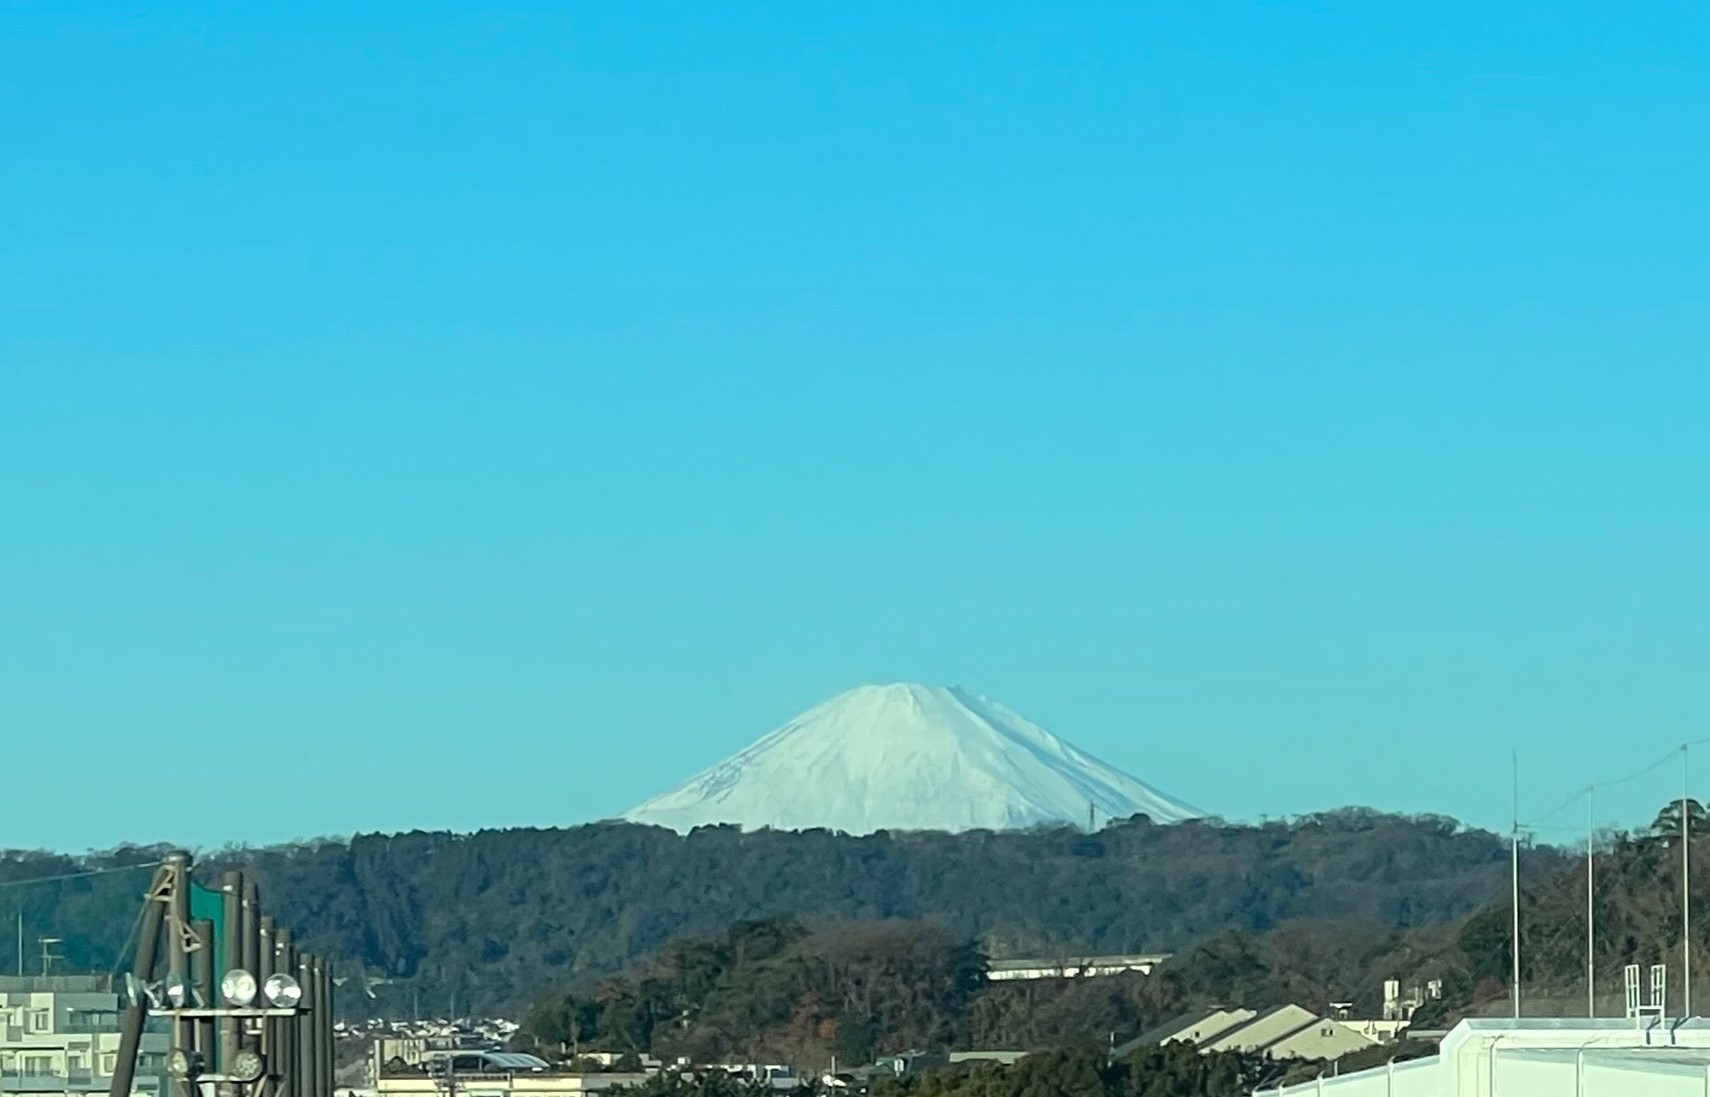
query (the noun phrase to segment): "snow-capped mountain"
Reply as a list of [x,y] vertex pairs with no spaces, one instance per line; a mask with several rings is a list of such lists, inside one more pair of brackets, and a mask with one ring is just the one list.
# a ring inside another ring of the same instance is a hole
[[878,830],[929,830],[1010,829],[1045,823],[1086,824],[1090,810],[1098,822],[1144,813],[1157,822],[1176,822],[1202,813],[1072,746],[1009,709],[961,688],[903,684],[861,686],[829,699],[670,792],[635,807],[624,818],[685,832],[703,824],[736,824],[746,829],[828,829],[863,835]]

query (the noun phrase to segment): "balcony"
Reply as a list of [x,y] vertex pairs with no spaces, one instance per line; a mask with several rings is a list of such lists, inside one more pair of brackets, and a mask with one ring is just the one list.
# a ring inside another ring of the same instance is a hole
[[122,1018],[119,1014],[95,1013],[80,1014],[74,1013],[67,1018],[57,1031],[61,1033],[74,1034],[92,1034],[115,1033],[122,1031]]
[[66,1072],[59,1074],[38,1074],[16,1071],[0,1071],[0,1089],[10,1093],[18,1092],[33,1093],[103,1090],[107,1088],[107,1080],[98,1078],[92,1072],[86,1070]]

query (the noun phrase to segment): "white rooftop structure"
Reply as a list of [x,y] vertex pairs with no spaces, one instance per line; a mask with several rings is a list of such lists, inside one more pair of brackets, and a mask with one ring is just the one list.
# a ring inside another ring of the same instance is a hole
[[1042,980],[1115,975],[1135,972],[1148,975],[1158,966],[1170,958],[1168,953],[1105,955],[1062,958],[1022,958],[995,960],[988,963],[987,978],[992,981]]
[[1701,1097],[1710,1092],[1710,1019],[1670,1020],[1651,1017],[1640,1019],[1483,1019],[1464,1021],[1445,1037],[1438,1055],[1279,1089],[1257,1091],[1256,1097],[1588,1097]]

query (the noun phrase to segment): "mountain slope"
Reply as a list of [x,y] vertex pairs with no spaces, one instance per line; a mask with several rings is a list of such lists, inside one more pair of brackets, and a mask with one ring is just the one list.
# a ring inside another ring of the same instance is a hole
[[1090,810],[1099,821],[1145,813],[1157,822],[1177,822],[1202,813],[1076,748],[1005,707],[961,688],[895,684],[859,687],[824,702],[670,792],[639,805],[624,818],[684,832],[702,825],[735,824],[747,829],[802,830],[820,828],[860,835],[880,831],[1014,829],[1049,823],[1086,823]]

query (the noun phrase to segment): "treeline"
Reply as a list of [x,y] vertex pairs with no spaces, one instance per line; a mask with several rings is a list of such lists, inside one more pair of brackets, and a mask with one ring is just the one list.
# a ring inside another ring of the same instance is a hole
[[[1262,937],[1281,927],[1333,917],[1387,933],[1451,922],[1476,909],[1506,884],[1503,841],[1444,819],[1347,810],[1254,826],[1198,821],[1161,827],[1139,817],[1088,835],[1068,828],[1030,832],[886,833],[856,837],[822,831],[742,833],[731,827],[703,828],[688,835],[623,823],[462,835],[418,832],[203,856],[199,870],[212,880],[225,867],[242,867],[259,879],[270,909],[297,928],[306,946],[335,958],[349,977],[343,1008],[375,1014],[460,1014],[522,1010],[551,988],[587,988],[630,970],[680,937],[714,935],[737,921],[790,917],[808,925],[927,919],[994,956],[1190,950],[1234,931]],[[121,877],[32,894],[27,923],[66,940],[66,970],[109,970],[120,962],[143,883]],[[15,853],[5,870],[46,875],[93,863],[85,859]],[[1545,850],[1529,860],[1529,872],[1548,876],[1564,862]]]
[[1409,933],[1339,922],[1303,923],[1256,936],[1237,930],[1207,943],[1150,974],[1030,981],[987,981],[987,960],[975,944],[934,923],[889,921],[808,927],[789,918],[739,923],[717,937],[677,941],[628,977],[550,997],[528,1013],[517,1046],[556,1061],[574,1061],[592,1052],[698,1062],[787,1062],[818,1071],[835,1062],[858,1065],[911,1049],[936,1052],[974,1048],[1028,1051],[1072,1046],[1094,1039],[1115,1044],[1196,1007],[1233,1002],[1258,1008],[1295,1002],[1316,1008],[1366,986],[1365,1005],[1375,1011],[1383,978],[1409,959]]
[[[1681,802],[1677,800],[1660,811],[1650,826],[1636,831],[1609,831],[1600,836],[1592,858],[1593,946],[1600,1010],[1619,1016],[1623,1009],[1622,968],[1628,964],[1668,963],[1673,988],[1681,978],[1684,920],[1682,914]],[[1576,864],[1549,875],[1527,877],[1521,889],[1521,982],[1527,1013],[1584,1015],[1585,1005],[1587,878],[1582,851]],[[1455,973],[1442,1007],[1432,1012],[1444,1020],[1506,1004],[1512,976],[1512,904],[1504,891],[1465,920],[1447,957]],[[1710,907],[1702,903],[1703,889],[1695,882],[1692,909],[1694,996],[1710,990],[1710,981],[1701,981],[1710,971]],[[1688,799],[1686,805],[1691,841],[1692,879],[1710,882],[1710,822],[1701,803]]]
[[812,923],[931,919],[994,956],[1185,950],[1234,929],[1258,933],[1301,919],[1339,917],[1398,929],[1461,918],[1499,891],[1507,876],[1502,840],[1443,820],[1346,811],[1254,827],[1200,821],[1160,827],[1140,818],[1089,835],[1069,829],[1022,833],[883,833],[858,838],[821,831],[743,833],[731,827],[703,828],[686,836],[631,824],[602,824],[569,829],[371,836],[311,848],[257,851],[240,859],[259,876],[273,904],[320,952],[358,961],[390,983],[375,987],[377,1010],[434,1012],[517,1009],[553,986],[587,986],[626,971],[682,935],[713,935],[736,921],[786,916]]
[[[1212,936],[1148,976],[991,983],[983,979],[986,951],[945,922],[808,923],[787,918],[739,923],[724,934],[677,941],[626,978],[605,980],[546,1000],[530,1017],[523,1036],[546,1054],[565,1058],[581,1048],[716,1061],[861,1062],[910,1048],[1060,1048],[1090,1039],[1124,1039],[1193,1008],[1230,1002],[1256,1008],[1292,1003],[1323,1010],[1331,1001],[1351,1001],[1357,1015],[1377,1013],[1384,979],[1398,979],[1404,993],[1437,982],[1443,995],[1426,1003],[1416,1023],[1443,1026],[1507,1000],[1511,908],[1498,898],[1458,922],[1403,929],[1369,918],[1302,918],[1259,932],[1240,927]],[[1606,1009],[1618,1014],[1621,964],[1675,960],[1680,943],[1680,809],[1675,804],[1644,830],[1610,834],[1595,856],[1597,952]],[[1528,850],[1527,859],[1554,871],[1526,877],[1522,893],[1523,984],[1530,1014],[1584,1010],[1584,867],[1552,852]],[[1710,911],[1695,911],[1695,954],[1700,972],[1710,971]],[[1692,847],[1696,871],[1710,874],[1710,846]],[[1692,828],[1710,825],[1697,803],[1687,803]]]
[[696,1063],[736,1059],[825,1065],[833,1059],[854,1064],[869,1061],[879,1049],[951,1047],[967,1038],[971,1005],[985,985],[985,959],[971,943],[957,940],[940,926],[909,922],[856,923],[809,930],[792,919],[738,923],[719,938],[676,943],[630,978],[605,982],[589,991],[550,999],[528,1014],[520,1045],[553,1059],[574,1060],[589,1050],[689,1058]]

